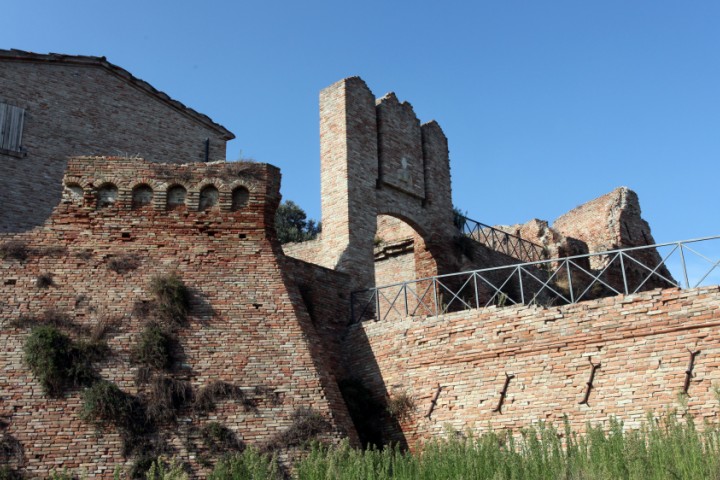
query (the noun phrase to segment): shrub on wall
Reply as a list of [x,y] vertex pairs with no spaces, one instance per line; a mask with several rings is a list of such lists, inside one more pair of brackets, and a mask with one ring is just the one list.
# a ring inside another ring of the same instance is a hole
[[62,395],[68,386],[75,386],[88,385],[98,377],[91,362],[98,359],[103,353],[105,349],[102,345],[80,342],[76,343],[53,325],[43,325],[33,329],[24,346],[24,358],[34,375],[41,383],[46,393],[57,398]]
[[21,241],[15,240],[11,240],[0,244],[0,259],[12,259],[22,261],[26,260],[29,255],[30,251],[26,243]]
[[132,351],[132,360],[137,363],[147,367],[163,370],[170,368],[173,362],[172,353],[172,348],[173,338],[163,330],[161,326],[154,322],[149,322],[140,335],[139,341],[134,347]]
[[274,450],[303,445],[322,434],[330,431],[332,427],[328,420],[318,412],[310,408],[300,407],[293,412],[292,419],[293,422],[289,428],[284,431],[277,434],[270,440],[266,446],[267,450]]
[[183,326],[186,322],[190,307],[190,293],[180,277],[175,273],[168,275],[154,277],[151,282],[150,289],[156,300],[156,313],[159,319],[170,326]]

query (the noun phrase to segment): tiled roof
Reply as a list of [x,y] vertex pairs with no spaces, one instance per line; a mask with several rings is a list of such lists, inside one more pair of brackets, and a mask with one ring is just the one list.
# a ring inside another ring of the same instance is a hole
[[149,93],[179,111],[220,133],[227,141],[236,138],[234,134],[221,125],[215,122],[208,116],[200,113],[178,101],[173,99],[163,92],[156,89],[148,83],[134,76],[126,70],[107,61],[106,57],[57,54],[57,53],[42,54],[13,49],[9,50],[0,49],[0,60],[28,61],[37,62],[57,63],[74,65],[97,66],[105,69],[140,89]]

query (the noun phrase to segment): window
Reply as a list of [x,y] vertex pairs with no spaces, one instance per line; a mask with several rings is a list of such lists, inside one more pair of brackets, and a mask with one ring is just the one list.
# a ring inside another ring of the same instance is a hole
[[22,153],[22,136],[25,110],[21,108],[3,103],[0,103],[0,150],[4,150],[13,153]]

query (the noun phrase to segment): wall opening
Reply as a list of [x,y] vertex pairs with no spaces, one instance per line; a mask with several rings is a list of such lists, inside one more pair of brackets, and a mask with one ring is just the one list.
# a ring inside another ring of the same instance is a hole
[[114,184],[110,183],[105,183],[98,189],[97,196],[97,208],[105,208],[114,205],[117,199],[118,193],[118,189]]
[[183,186],[179,185],[174,185],[168,189],[167,194],[167,209],[173,209],[185,205],[187,190]]
[[134,187],[132,193],[132,208],[139,208],[143,206],[149,205],[152,201],[153,195],[153,189],[149,185],[145,184],[141,184]]
[[245,207],[248,203],[249,199],[249,192],[247,188],[241,186],[234,189],[232,193],[232,201],[231,210],[235,211]]
[[82,204],[84,195],[83,188],[79,184],[75,183],[70,183],[65,186],[63,193],[63,200],[68,201],[75,204]]
[[199,203],[198,210],[203,211],[208,209],[214,206],[218,203],[219,197],[219,192],[217,188],[213,185],[209,185],[202,189],[200,193]]

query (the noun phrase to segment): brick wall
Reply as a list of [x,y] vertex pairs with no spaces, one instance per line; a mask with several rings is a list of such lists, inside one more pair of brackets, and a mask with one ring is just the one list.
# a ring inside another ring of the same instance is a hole
[[82,155],[113,155],[138,156],[154,162],[182,163],[203,161],[205,151],[204,140],[210,138],[209,159],[214,160],[225,159],[225,144],[229,136],[203,122],[164,101],[155,94],[139,88],[126,78],[96,64],[84,64],[20,61],[0,57],[0,100],[26,109],[23,143],[28,155],[23,158],[0,153],[0,197],[3,207],[0,211],[0,232],[22,231],[41,224],[60,200],[61,182],[68,157]]
[[[414,397],[417,408],[409,421],[401,424],[402,432],[388,432],[411,444],[435,436],[443,436],[448,426],[460,431],[509,428],[514,429],[542,420],[560,422],[566,414],[573,428],[583,432],[586,422],[605,424],[613,416],[623,419],[628,427],[638,427],[649,410],[661,414],[666,408],[683,407],[678,397],[683,388],[691,351],[699,351],[689,389],[687,410],[698,419],[716,419],[720,409],[713,387],[720,385],[720,346],[718,332],[720,321],[720,287],[681,291],[676,289],[656,290],[629,296],[621,296],[556,308],[512,307],[454,313],[443,318],[410,318],[398,321],[366,322],[352,326],[347,339],[349,368],[380,396],[404,391]],[[591,370],[591,363],[600,363],[587,404],[582,404]],[[512,375],[501,411],[495,412],[507,374]],[[426,418],[438,388],[440,392],[432,416]]]
[[[265,164],[224,163],[175,166],[115,158],[83,158],[70,160],[65,183],[81,185],[84,195],[79,199],[70,190],[45,226],[30,233],[1,236],[0,243],[11,238],[25,242],[31,253],[27,260],[0,259],[0,327],[4,344],[0,357],[0,416],[9,423],[5,432],[20,441],[24,449],[24,470],[30,477],[45,476],[53,469],[85,470],[90,477],[110,476],[115,465],[130,462],[121,456],[120,436],[112,429],[100,432],[80,418],[81,392],[72,390],[63,399],[49,399],[22,360],[28,330],[11,326],[21,315],[37,315],[49,308],[68,314],[74,322],[91,328],[103,319],[114,319],[118,324],[107,339],[112,353],[100,363],[101,375],[131,394],[141,394],[148,388],[134,383],[138,367],[130,362],[130,353],[145,323],[134,310],[135,303],[150,300],[148,285],[154,276],[177,272],[193,294],[190,324],[178,332],[183,358],[175,363],[176,374],[197,389],[216,380],[230,382],[252,395],[256,386],[267,388],[280,403],[258,398],[258,412],[247,412],[238,401],[220,401],[217,411],[205,416],[181,409],[178,422],[162,430],[161,436],[172,452],[189,461],[199,476],[203,471],[187,444],[199,441],[197,430],[211,420],[222,422],[248,444],[261,444],[290,426],[292,413],[299,407],[310,407],[321,413],[333,424],[333,438],[346,434],[355,436],[321,340],[302,299],[302,294],[274,236],[273,219],[279,200],[279,171]],[[122,255],[133,255],[141,262],[137,268],[121,275],[108,268],[110,259]],[[179,183],[188,189],[186,205],[167,210],[166,189]],[[115,204],[99,209],[96,200],[98,188],[112,181],[119,190]],[[150,204],[133,208],[132,191],[137,184],[151,185],[154,195]],[[219,192],[219,202],[205,211],[197,211],[203,186],[213,185]],[[235,188],[247,188],[246,203],[233,210],[232,199]],[[52,275],[52,285],[46,289],[36,286],[37,277],[44,274]]]

